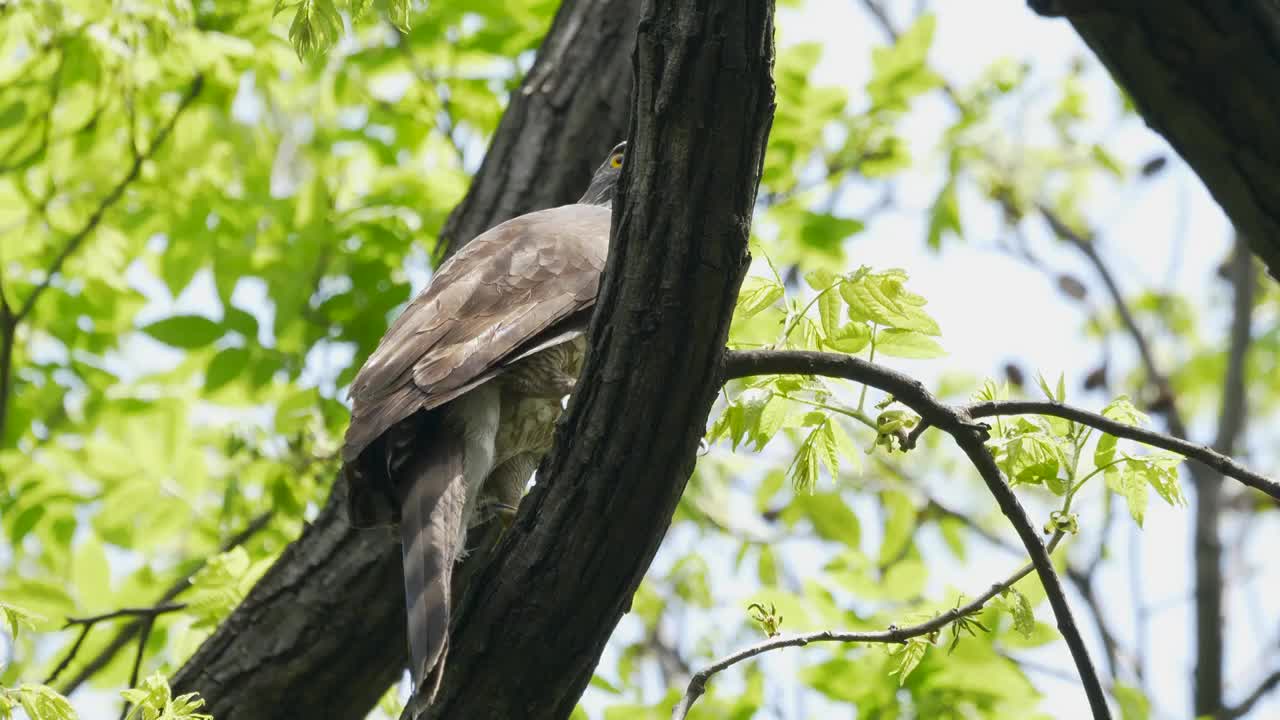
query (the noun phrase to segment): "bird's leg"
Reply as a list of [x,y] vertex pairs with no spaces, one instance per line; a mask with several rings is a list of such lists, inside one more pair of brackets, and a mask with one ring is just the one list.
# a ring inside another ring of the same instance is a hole
[[510,527],[529,479],[536,468],[539,457],[536,453],[523,453],[509,459],[493,471],[486,482],[476,520],[483,523],[495,518],[501,522],[504,530]]

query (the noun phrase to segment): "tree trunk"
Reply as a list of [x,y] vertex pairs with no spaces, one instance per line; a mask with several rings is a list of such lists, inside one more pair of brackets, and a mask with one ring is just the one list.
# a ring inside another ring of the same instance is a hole
[[[407,654],[399,546],[390,534],[354,530],[347,524],[342,497],[347,490],[339,482],[317,520],[285,552],[243,602],[172,678],[175,693],[201,691],[214,717],[241,720],[276,718],[363,718],[391,684],[401,676]],[[522,87],[514,94],[470,191],[446,224],[443,243],[449,248],[516,214],[574,201],[585,187],[596,164],[625,133],[631,77],[628,53],[639,13],[633,0],[565,0]]]
[[717,388],[723,349],[741,278],[746,268],[749,228],[773,111],[772,58],[772,2],[645,0],[635,50],[635,95],[624,176],[614,210],[613,242],[591,332],[586,365],[551,453],[540,469],[538,486],[522,502],[519,515],[459,608],[441,693],[427,718],[568,718],[590,679],[606,643],[649,566],[685,487]]
[[1280,278],[1280,133],[1275,132],[1275,118],[1280,117],[1280,93],[1276,93],[1276,78],[1280,76],[1280,8],[1271,0],[1240,0],[1236,2],[1204,2],[1200,0],[1127,0],[1119,3],[1096,0],[1027,0],[1030,7],[1046,15],[1065,15],[1131,98],[1149,126],[1161,134],[1195,170],[1274,277]]

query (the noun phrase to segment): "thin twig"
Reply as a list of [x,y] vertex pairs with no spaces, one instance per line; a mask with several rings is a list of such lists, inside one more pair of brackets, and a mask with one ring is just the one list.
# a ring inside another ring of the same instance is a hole
[[55,258],[41,282],[33,289],[13,316],[14,323],[20,322],[31,313],[37,300],[50,285],[54,276],[59,272],[68,258],[77,251],[84,241],[100,223],[106,213],[123,195],[125,190],[139,175],[143,165],[165,141],[174,128],[178,119],[200,93],[203,87],[203,75],[197,74],[179,102],[178,106],[168,121],[157,133],[145,151],[134,158],[129,170],[117,185],[107,194],[82,227],[69,238],[67,243]]
[[172,603],[164,602],[155,606],[147,607],[123,608],[97,615],[75,618],[67,618],[64,628],[78,626],[82,629],[76,641],[48,677],[44,684],[52,684],[74,658],[92,628],[99,622],[126,617],[139,617],[141,622],[151,624],[158,615],[182,610],[187,607],[186,603]]
[[[144,656],[147,642],[155,621],[155,615],[143,618],[139,638],[137,650],[132,668],[128,687],[137,688],[141,664]],[[131,703],[126,699],[122,706],[119,720],[127,720]]]
[[[108,664],[122,648],[132,640],[142,628],[143,620],[140,619],[129,624],[120,630],[115,637],[74,676],[60,691],[65,695],[70,695],[73,691]],[[242,530],[227,540],[221,547],[219,552],[226,552],[244,543],[268,524],[275,514],[271,510],[257,516]],[[177,580],[168,587],[157,602],[157,607],[169,603],[190,585],[192,577],[207,563],[202,560],[190,573]],[[79,647],[78,641],[60,664],[57,672],[70,663]],[[44,684],[53,684],[54,675]]]
[[1280,670],[1276,670],[1265,679],[1240,703],[1230,708],[1225,709],[1219,716],[1220,720],[1233,720],[1244,717],[1252,710],[1255,705],[1280,684]]
[[[930,634],[942,630],[955,621],[979,613],[994,596],[1006,591],[1014,584],[1032,572],[1034,566],[1028,563],[1003,581],[992,585],[987,591],[969,603],[951,609],[925,622],[901,628],[893,626],[883,631],[825,631],[795,635],[780,635],[731,653],[692,675],[685,694],[673,710],[672,720],[684,720],[695,702],[705,693],[706,686],[711,677],[738,663],[770,651],[788,647],[802,647],[812,643],[825,642],[902,644],[913,638]],[[1063,537],[1063,533],[1056,533],[1047,546],[1049,552],[1056,548]]]
[[1102,686],[1066,599],[1064,590],[1043,543],[1016,496],[1002,475],[985,443],[989,437],[988,426],[974,422],[963,411],[940,402],[916,379],[850,356],[828,353],[800,351],[728,351],[724,361],[724,375],[726,379],[766,374],[824,375],[862,382],[892,394],[894,398],[920,415],[922,419],[949,433],[978,471],[1001,510],[1013,525],[1037,572],[1054,613],[1058,628],[1068,646],[1081,678],[1094,718],[1098,720],[1111,717]]
[[82,626],[78,637],[69,650],[47,678],[44,683],[46,685],[52,684],[66,668],[77,654],[87,636],[92,626],[87,624]]
[[130,617],[153,618],[159,615],[182,610],[187,607],[187,603],[165,603],[147,607],[122,608],[98,615],[75,618],[67,618],[64,628],[81,625],[90,626],[99,622],[124,617]]
[[1158,392],[1158,405],[1167,417],[1173,434],[1180,437],[1187,437],[1185,423],[1177,409],[1169,379],[1158,367],[1149,340],[1138,325],[1134,315],[1115,278],[1097,250],[1096,244],[1091,237],[1087,237],[1077,232],[1048,206],[1042,204],[1037,206],[1038,211],[1055,235],[1080,251],[1090,263],[1108,291],[1122,322],[1133,341],[1149,379]]
[[[1257,489],[1280,501],[1280,483],[1248,469],[1231,458],[1207,446],[1191,442],[1169,435],[1126,424],[1089,411],[1052,401],[1019,400],[1015,401],[987,401],[970,404],[958,409],[972,418],[1028,414],[1048,415],[1074,421],[1089,426],[1120,438],[1128,439],[1177,453],[1195,460],[1250,487]],[[918,437],[933,424],[925,419],[908,434],[907,450],[913,447]]]

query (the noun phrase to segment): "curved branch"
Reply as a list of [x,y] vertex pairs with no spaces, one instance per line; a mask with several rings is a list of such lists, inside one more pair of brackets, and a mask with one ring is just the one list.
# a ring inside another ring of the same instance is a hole
[[[962,406],[959,410],[972,418],[1013,415],[1034,414],[1054,416],[1083,424],[1120,438],[1128,439],[1173,452],[1198,461],[1211,468],[1280,501],[1280,483],[1247,468],[1231,458],[1209,447],[1168,435],[1119,422],[1093,412],[1051,401],[985,401]],[[922,432],[932,424],[925,420],[908,434],[906,448],[911,448]]]
[[961,410],[942,403],[932,396],[919,381],[895,371],[879,367],[857,358],[829,353],[800,351],[730,351],[725,356],[724,377],[730,378],[764,374],[794,374],[823,375],[855,380],[889,392],[927,421],[950,434],[978,471],[1003,513],[1013,525],[1041,580],[1056,618],[1057,626],[1068,646],[1084,686],[1094,719],[1111,717],[1102,686],[1066,599],[1064,589],[1052,565],[1045,547],[1016,496],[1002,475],[985,443],[989,436],[987,426],[975,423]]
[[[978,612],[995,596],[1005,591],[1032,571],[1034,567],[1029,563],[1003,581],[992,585],[987,591],[966,605],[959,606],[919,624],[900,628],[893,626],[884,631],[854,632],[830,630],[800,635],[777,636],[731,653],[692,675],[685,694],[673,710],[672,720],[684,720],[694,704],[705,692],[706,685],[712,676],[748,659],[773,650],[789,647],[802,647],[812,643],[829,642],[904,643],[911,638],[923,636],[943,629],[955,621]],[[1064,536],[1060,531],[1054,535],[1046,548],[1050,554]]]
[[1233,720],[1244,717],[1252,710],[1254,706],[1276,687],[1280,685],[1280,670],[1276,670],[1265,679],[1239,704],[1225,710],[1220,716],[1224,720]]

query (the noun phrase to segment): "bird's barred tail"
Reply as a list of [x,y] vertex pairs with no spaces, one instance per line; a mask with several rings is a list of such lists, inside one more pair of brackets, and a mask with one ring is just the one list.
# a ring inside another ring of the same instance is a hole
[[438,427],[406,454],[402,468],[392,468],[394,477],[402,478],[401,534],[412,679],[418,700],[430,705],[438,691],[447,653],[450,616],[450,594],[453,563],[459,552],[458,544],[466,494],[463,472],[463,442],[445,427]]

